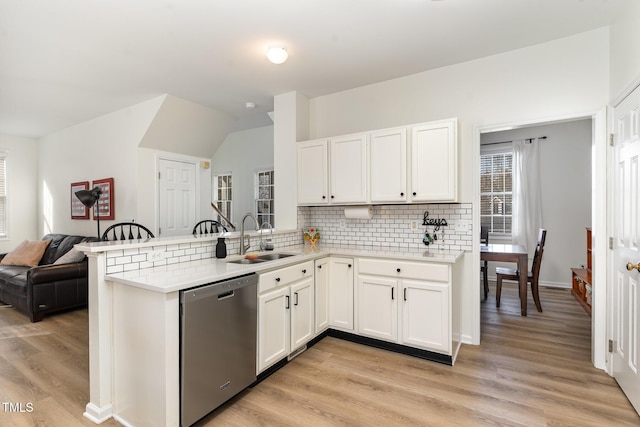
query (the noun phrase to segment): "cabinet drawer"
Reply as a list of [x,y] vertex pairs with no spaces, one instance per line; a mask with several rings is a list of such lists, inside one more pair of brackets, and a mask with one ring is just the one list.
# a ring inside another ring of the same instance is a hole
[[259,274],[258,292],[260,293],[280,286],[287,285],[291,283],[308,277],[312,277],[314,273],[314,265],[313,261],[309,261],[280,269],[264,273]]
[[364,274],[402,278],[447,282],[449,281],[449,266],[444,264],[439,264],[424,262],[414,262],[376,259],[359,259],[358,269],[360,274]]

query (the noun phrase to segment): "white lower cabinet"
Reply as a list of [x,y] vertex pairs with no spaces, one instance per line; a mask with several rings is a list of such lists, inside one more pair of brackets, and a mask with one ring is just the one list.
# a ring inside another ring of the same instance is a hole
[[329,327],[329,258],[323,258],[315,261],[315,331],[318,335]]
[[329,326],[347,331],[354,331],[354,262],[353,258],[339,257],[329,257],[328,289],[329,293]]
[[310,261],[260,275],[258,287],[259,291],[258,302],[258,338],[257,373],[261,372],[303,345],[315,336],[314,279],[313,262]]
[[370,259],[360,259],[358,281],[358,334],[365,336],[450,355],[452,350],[450,310],[451,305],[450,292],[451,280],[449,265]]

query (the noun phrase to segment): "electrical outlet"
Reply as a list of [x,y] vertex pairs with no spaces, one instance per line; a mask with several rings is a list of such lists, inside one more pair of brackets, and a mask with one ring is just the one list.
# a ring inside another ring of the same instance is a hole
[[346,227],[346,222],[343,218],[341,221],[340,219],[339,225],[339,229],[344,230]]
[[468,223],[464,222],[456,222],[455,226],[455,230],[461,232],[467,232],[468,230]]
[[416,220],[412,220],[410,223],[410,230],[413,231],[417,231],[418,229],[418,221]]
[[148,253],[148,260],[152,262],[154,262],[161,261],[165,259],[165,251],[161,251],[160,250],[156,251],[152,251]]

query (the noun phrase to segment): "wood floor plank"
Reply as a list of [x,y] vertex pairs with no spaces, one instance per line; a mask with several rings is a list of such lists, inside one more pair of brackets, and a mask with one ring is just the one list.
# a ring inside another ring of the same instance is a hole
[[[542,313],[537,312],[531,298],[529,315],[521,318],[516,286],[504,286],[501,308],[495,308],[493,283],[490,298],[481,305],[482,333],[481,346],[463,345],[454,367],[328,337],[322,340],[256,386],[243,392],[196,424],[202,426],[246,427],[251,426],[315,427],[354,426],[640,426],[640,418],[612,378],[592,366],[590,359],[591,321],[567,290],[541,288]],[[0,308],[0,401],[33,402],[33,413],[4,413],[0,406],[0,426],[95,426],[82,416],[88,397],[88,318],[86,310],[77,310],[48,317],[42,322],[31,324],[26,317],[9,308]],[[118,426],[112,418],[100,426]]]

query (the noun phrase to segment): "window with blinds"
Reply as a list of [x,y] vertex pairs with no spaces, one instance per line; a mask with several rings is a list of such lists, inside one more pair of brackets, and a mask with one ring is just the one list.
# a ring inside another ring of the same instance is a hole
[[265,223],[269,223],[273,228],[275,223],[274,198],[274,170],[268,170],[266,171],[259,171],[256,175],[256,192],[257,216],[260,226]]
[[480,160],[481,204],[481,225],[488,227],[490,232],[510,235],[512,231],[512,225],[513,211],[512,196],[513,156],[512,151],[504,151],[481,154]]
[[[214,198],[217,206],[224,216],[232,220],[232,203],[233,199],[232,178],[231,174],[214,175]],[[222,223],[226,222],[219,214],[217,220]]]
[[7,196],[6,173],[6,153],[0,153],[0,238],[7,237]]

